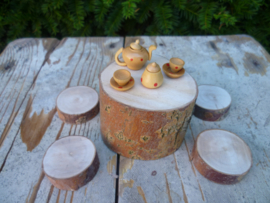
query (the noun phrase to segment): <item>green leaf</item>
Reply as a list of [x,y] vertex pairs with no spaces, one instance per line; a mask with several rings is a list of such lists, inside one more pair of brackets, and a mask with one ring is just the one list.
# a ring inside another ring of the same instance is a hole
[[218,7],[218,3],[214,2],[206,2],[201,4],[202,6],[201,11],[200,9],[198,19],[200,27],[202,30],[206,30],[211,28],[212,19],[214,14]]
[[98,23],[103,23],[105,16],[107,13],[109,9],[109,6],[103,3],[105,2],[97,0],[96,0],[94,6],[95,4],[94,14],[95,12],[95,17],[96,21],[100,22]]
[[155,23],[156,23],[163,34],[169,34],[172,29],[173,29],[172,14],[173,16],[172,11],[173,11],[171,5],[166,2],[162,2],[155,7],[154,11]]
[[135,12],[137,8],[136,2],[139,2],[136,0],[128,0],[122,3],[123,11],[123,15],[125,18],[126,19],[133,17],[135,17]]
[[120,29],[122,21],[124,20],[123,17],[122,12],[122,8],[119,3],[115,6],[115,9],[109,14],[108,19],[105,25],[106,28],[105,33],[107,35],[116,35],[116,32]]

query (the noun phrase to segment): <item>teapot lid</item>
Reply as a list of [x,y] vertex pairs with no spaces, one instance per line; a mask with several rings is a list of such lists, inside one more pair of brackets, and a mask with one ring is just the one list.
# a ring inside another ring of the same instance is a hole
[[139,43],[141,42],[137,39],[136,41],[130,44],[130,47],[133,49],[137,50],[141,49],[141,45]]
[[150,72],[153,73],[155,73],[160,71],[160,66],[155,62],[151,63],[145,68]]

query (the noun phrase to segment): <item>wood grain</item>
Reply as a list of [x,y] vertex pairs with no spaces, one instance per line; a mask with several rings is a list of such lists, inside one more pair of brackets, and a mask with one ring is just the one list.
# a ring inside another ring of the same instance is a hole
[[[52,202],[56,202],[57,198],[61,202],[67,201],[82,202],[90,198],[94,202],[108,202],[108,200],[114,201],[115,197],[115,178],[108,174],[107,169],[107,164],[115,154],[108,149],[103,143],[99,131],[99,117],[96,117],[89,122],[81,125],[74,125],[64,124],[55,113],[51,122],[39,144],[30,152],[19,136],[17,136],[11,149],[8,157],[0,175],[0,201],[3,202],[25,201],[30,199],[36,202],[44,202],[48,199]],[[98,92],[98,75],[102,69],[106,67],[113,60],[114,52],[123,45],[123,38],[105,38],[69,38],[62,40],[54,51],[48,58],[35,81],[35,84],[29,92],[18,114],[22,117],[15,121],[13,126],[10,130],[11,133],[20,134],[18,130],[29,98],[32,94],[33,101],[31,103],[32,111],[28,118],[33,117],[34,111],[39,116],[43,109],[44,114],[48,114],[54,108],[57,95],[64,89],[69,86],[84,85],[92,87]],[[59,190],[54,187],[51,194],[51,185],[48,179],[42,175],[41,164],[41,160],[46,150],[52,142],[59,138],[68,134],[72,135],[76,134],[86,136],[92,140],[95,144],[100,161],[100,169],[95,177],[91,182],[74,193],[70,192],[61,191],[58,198]],[[115,168],[113,168],[112,175],[115,175]],[[88,188],[85,196],[85,188]],[[17,191],[17,188],[24,188]],[[16,167],[16,171],[11,169]],[[102,187],[102,194],[100,192]]]
[[[230,94],[232,98],[232,102],[229,115],[223,120],[218,122],[211,122],[203,121],[193,116],[190,125],[187,131],[182,145],[174,154],[162,159],[162,162],[157,161],[143,161],[135,160],[132,168],[123,175],[123,179],[134,180],[133,188],[125,188],[122,197],[119,197],[119,202],[143,202],[143,198],[138,192],[137,187],[142,187],[147,202],[170,202],[166,189],[166,180],[163,174],[166,172],[171,196],[173,202],[209,202],[213,203],[240,202],[270,202],[270,197],[268,194],[270,183],[269,161],[263,150],[270,151],[269,144],[270,142],[268,134],[270,129],[270,125],[265,125],[269,116],[268,107],[269,95],[267,94],[270,83],[268,68],[264,69],[265,64],[270,65],[269,55],[261,45],[249,36],[243,35],[233,36],[177,37],[127,37],[125,41],[126,45],[138,38],[141,42],[143,46],[147,47],[155,43],[158,48],[153,52],[167,58],[176,57],[183,59],[185,63],[184,69],[197,81],[198,85],[207,84],[219,86],[227,90]],[[247,175],[240,182],[235,185],[228,185],[226,186],[214,183],[206,179],[197,171],[192,162],[192,151],[197,135],[204,130],[213,128],[226,129],[239,135],[247,144],[250,148],[253,156],[254,165]],[[245,63],[246,59],[246,53],[251,53],[255,55],[253,58],[256,62],[253,67],[258,73],[252,72],[250,67],[245,68],[250,62]],[[120,161],[120,176],[122,166]],[[256,64],[263,64],[257,68]]]

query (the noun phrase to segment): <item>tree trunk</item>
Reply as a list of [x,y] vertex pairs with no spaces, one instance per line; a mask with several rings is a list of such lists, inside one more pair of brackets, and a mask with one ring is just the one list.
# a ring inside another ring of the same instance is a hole
[[[126,67],[119,67],[116,63],[112,63],[100,74],[100,102],[101,132],[104,143],[112,150],[126,157],[131,158],[145,160],[152,160],[161,158],[171,154],[179,148],[183,140],[189,123],[191,118],[197,95],[197,85],[193,78],[187,73],[180,78],[174,79],[169,78],[163,74],[164,80],[162,86],[156,89],[147,89],[141,83],[141,78],[144,68],[138,71],[129,70],[135,81],[134,87],[125,92],[119,92],[110,87],[110,80],[115,70]],[[169,61],[161,56],[154,56],[151,62],[156,62],[161,66]],[[148,62],[145,67],[150,63]]]

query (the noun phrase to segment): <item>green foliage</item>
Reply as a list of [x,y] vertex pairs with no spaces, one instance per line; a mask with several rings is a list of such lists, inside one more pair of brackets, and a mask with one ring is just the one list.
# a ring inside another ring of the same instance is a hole
[[41,0],[2,0],[0,3],[0,49],[6,46],[7,43],[17,38],[26,37],[56,37],[60,39],[67,36],[107,36],[146,35],[213,35],[236,34],[247,34],[252,36],[264,45],[269,52],[270,50],[270,8],[268,0],[170,0],[117,0]]

